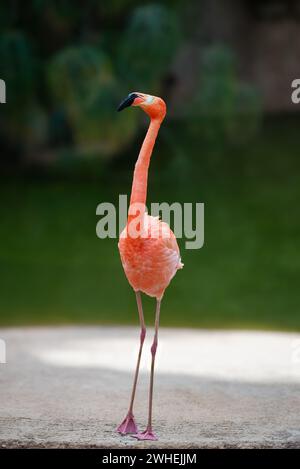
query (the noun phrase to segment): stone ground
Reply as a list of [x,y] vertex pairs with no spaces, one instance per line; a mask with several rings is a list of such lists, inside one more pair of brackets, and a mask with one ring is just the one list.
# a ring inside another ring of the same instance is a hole
[[[6,340],[7,364],[0,364],[0,447],[103,447],[107,448],[146,447],[171,448],[222,447],[300,447],[300,334],[256,332],[161,329],[157,361],[154,410],[154,428],[159,436],[159,442],[138,442],[129,436],[121,437],[114,429],[126,413],[138,343],[138,329],[129,327],[0,328],[0,338]],[[151,331],[145,344],[135,411],[136,419],[141,429],[145,427],[147,408],[147,389],[149,376]]]

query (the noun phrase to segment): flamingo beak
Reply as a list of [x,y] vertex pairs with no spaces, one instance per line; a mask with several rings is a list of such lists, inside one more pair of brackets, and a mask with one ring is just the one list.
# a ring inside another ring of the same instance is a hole
[[138,95],[134,93],[130,93],[120,104],[117,109],[118,113],[127,107],[128,107],[132,105],[136,97],[137,99]]

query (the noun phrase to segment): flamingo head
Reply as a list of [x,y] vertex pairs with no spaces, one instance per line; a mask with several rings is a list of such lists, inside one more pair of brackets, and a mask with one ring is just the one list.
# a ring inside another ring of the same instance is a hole
[[121,111],[127,107],[134,106],[138,106],[152,118],[160,118],[161,120],[165,117],[166,111],[166,105],[162,98],[138,92],[132,92],[121,102],[117,110]]

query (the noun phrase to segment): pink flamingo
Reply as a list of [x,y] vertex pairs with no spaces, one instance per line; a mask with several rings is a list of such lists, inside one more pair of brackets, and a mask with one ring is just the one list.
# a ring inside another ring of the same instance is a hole
[[[164,101],[158,97],[136,92],[130,93],[118,108],[118,112],[129,106],[139,106],[150,118],[150,124],[135,166],[127,224],[120,236],[118,245],[122,264],[129,283],[135,291],[141,329],[140,336],[140,344],[128,413],[117,429],[120,434],[133,433],[133,436],[140,440],[156,440],[157,438],[152,429],[152,411],[154,368],[158,339],[158,333],[161,301],[166,288],[178,269],[183,267],[177,242],[175,236],[168,225],[160,220],[147,214],[145,208],[147,188],[148,169],[152,152],[160,126],[166,114],[166,106]],[[156,298],[155,331],[151,351],[152,356],[150,380],[148,422],[145,432],[138,432],[133,413],[133,407],[143,345],[146,333],[141,297],[141,292]],[[137,234],[133,232],[132,227],[137,228]]]

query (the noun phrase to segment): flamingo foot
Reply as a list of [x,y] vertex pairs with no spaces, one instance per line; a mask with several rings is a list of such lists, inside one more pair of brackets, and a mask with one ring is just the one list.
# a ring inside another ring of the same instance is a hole
[[151,440],[153,441],[158,440],[157,436],[153,433],[151,429],[147,428],[145,431],[141,432],[137,432],[136,434],[130,436],[139,440]]
[[137,434],[138,433],[138,429],[135,422],[134,417],[132,413],[128,413],[124,420],[122,422],[117,428],[116,431],[121,434],[123,435],[131,433]]

